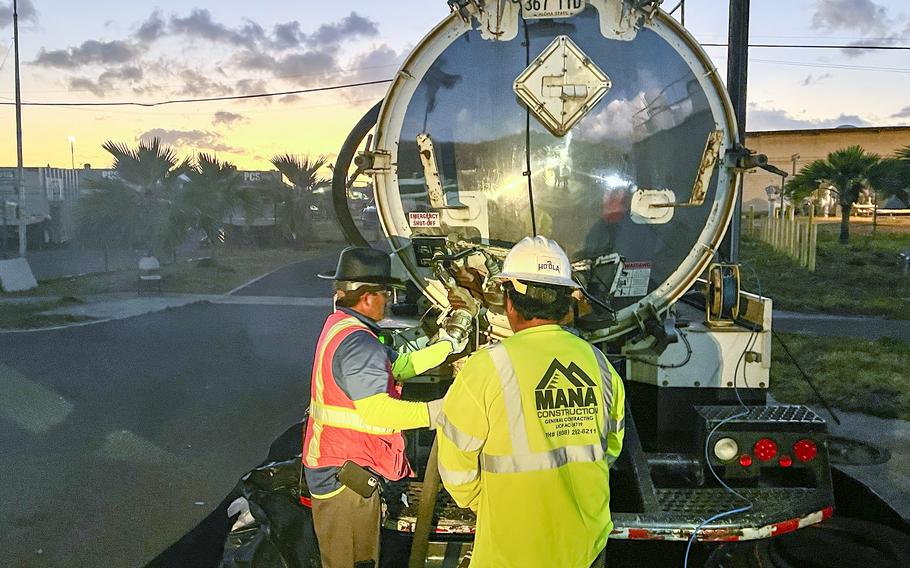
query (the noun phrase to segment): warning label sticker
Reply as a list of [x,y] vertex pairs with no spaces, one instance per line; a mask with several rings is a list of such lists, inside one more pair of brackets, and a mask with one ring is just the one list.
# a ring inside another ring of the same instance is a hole
[[409,224],[410,228],[435,228],[440,227],[440,214],[437,212],[408,212]]
[[630,262],[625,264],[616,289],[615,297],[642,297],[648,295],[648,288],[651,276],[652,266],[651,262]]
[[565,436],[575,436],[597,433],[597,415],[602,412],[596,395],[597,383],[573,362],[566,366],[555,358],[535,389],[535,404],[538,418],[543,425],[546,438],[559,438]]

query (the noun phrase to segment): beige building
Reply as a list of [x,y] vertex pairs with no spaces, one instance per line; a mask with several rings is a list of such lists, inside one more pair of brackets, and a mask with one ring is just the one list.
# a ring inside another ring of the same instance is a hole
[[[27,232],[26,239],[29,248],[38,248],[42,246],[69,242],[73,237],[75,226],[74,206],[79,196],[79,179],[78,170],[46,167],[24,167],[23,178]],[[0,248],[12,249],[18,240],[18,228],[19,198],[17,180],[17,167],[0,167]]]
[[[747,134],[746,146],[757,153],[767,155],[770,164],[791,173],[818,159],[824,159],[830,152],[854,145],[862,146],[867,152],[876,153],[883,157],[889,156],[902,147],[910,146],[910,126],[902,127],[842,127],[830,129],[751,132]],[[767,187],[775,187],[779,192],[781,177],[762,170],[755,170],[745,176],[743,203],[744,211],[754,204],[756,211],[767,211],[768,203]]]

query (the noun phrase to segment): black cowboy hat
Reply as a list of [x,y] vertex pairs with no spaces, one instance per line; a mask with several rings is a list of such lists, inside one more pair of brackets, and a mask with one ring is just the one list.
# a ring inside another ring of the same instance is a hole
[[348,247],[341,252],[339,258],[336,271],[318,274],[320,278],[338,281],[360,282],[399,287],[403,286],[404,282],[393,277],[391,273],[391,259],[390,255],[380,250],[367,247]]

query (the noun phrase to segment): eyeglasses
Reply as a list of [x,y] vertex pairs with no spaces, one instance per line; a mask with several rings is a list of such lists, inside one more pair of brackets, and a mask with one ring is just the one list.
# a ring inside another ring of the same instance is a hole
[[372,292],[372,293],[384,295],[385,296],[387,300],[392,298],[392,291],[387,289],[382,289],[384,290],[379,290]]

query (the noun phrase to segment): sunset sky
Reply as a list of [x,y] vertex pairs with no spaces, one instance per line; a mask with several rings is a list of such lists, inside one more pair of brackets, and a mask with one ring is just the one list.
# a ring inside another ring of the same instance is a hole
[[[145,102],[283,91],[390,78],[405,55],[448,11],[445,0],[335,0],[331,2],[203,0],[127,3],[120,0],[23,0],[19,1],[22,96],[25,102]],[[186,155],[196,151],[214,152],[244,169],[270,169],[268,158],[277,153],[334,155],[351,126],[385,92],[382,86],[252,100],[142,107],[24,107],[23,116],[25,165],[70,167],[70,136],[74,137],[75,163],[107,168],[111,159],[100,146],[107,139],[133,144],[142,137],[158,136]],[[753,48],[751,52],[748,130],[790,129],[839,126],[910,125],[910,51],[886,51]],[[910,45],[910,6],[903,0],[752,0],[752,43],[799,44]],[[687,0],[686,25],[701,43],[725,43],[728,0]],[[11,0],[0,1],[0,103],[14,101]],[[15,165],[15,117],[12,105],[0,105],[0,166]],[[725,48],[706,48],[720,70],[725,70]]]

